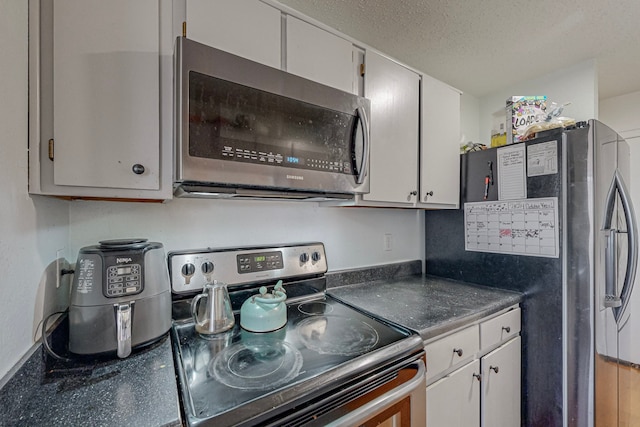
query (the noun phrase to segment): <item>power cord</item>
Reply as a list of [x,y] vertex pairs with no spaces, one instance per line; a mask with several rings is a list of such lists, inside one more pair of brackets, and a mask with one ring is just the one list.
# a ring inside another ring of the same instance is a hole
[[61,356],[54,352],[49,343],[47,339],[47,333],[46,335],[47,326],[48,322],[52,316],[59,314],[64,314],[69,310],[63,310],[65,311],[60,311],[52,313],[43,320],[42,325],[41,340],[44,348],[47,353],[54,358],[61,361],[67,362],[71,362],[74,360],[66,357]]

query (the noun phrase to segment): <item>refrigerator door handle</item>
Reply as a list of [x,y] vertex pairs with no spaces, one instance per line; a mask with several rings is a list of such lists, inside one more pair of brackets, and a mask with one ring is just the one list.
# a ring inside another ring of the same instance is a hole
[[606,241],[605,244],[605,286],[604,307],[609,308],[616,308],[622,305],[620,297],[616,295],[617,263],[618,254],[617,253],[617,229],[608,228],[608,229],[603,230],[604,237]]
[[[616,298],[615,291],[617,249],[616,238],[617,234],[625,233],[619,230],[610,229],[614,209],[616,202],[616,193],[619,195],[625,218],[627,230],[626,231],[628,247],[627,254],[627,260],[625,276],[619,299],[620,304],[617,306],[613,306],[613,316],[618,323],[626,310],[634,284],[637,267],[638,241],[638,234],[635,214],[629,193],[620,172],[617,169],[614,174],[614,179],[607,195],[606,205],[605,226],[605,236],[608,230],[610,235],[607,244],[607,252],[605,266],[605,274],[606,278],[605,287],[606,291],[605,300],[605,305],[610,296]],[[610,266],[610,255],[612,258],[612,263]],[[610,277],[612,277],[612,282],[608,282]],[[609,293],[610,289],[615,292]]]

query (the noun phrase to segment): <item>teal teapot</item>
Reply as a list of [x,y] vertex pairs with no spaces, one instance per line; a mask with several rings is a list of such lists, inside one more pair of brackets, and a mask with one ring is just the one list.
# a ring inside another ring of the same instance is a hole
[[279,280],[270,294],[265,286],[260,287],[259,294],[253,295],[245,300],[241,308],[240,319],[240,324],[243,329],[252,332],[270,332],[281,328],[287,324],[287,307],[285,303],[287,296],[282,284],[282,280]]

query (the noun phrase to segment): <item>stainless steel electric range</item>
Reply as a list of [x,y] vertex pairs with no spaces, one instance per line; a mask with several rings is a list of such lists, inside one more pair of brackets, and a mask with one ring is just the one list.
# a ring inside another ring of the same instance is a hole
[[[176,251],[168,254],[174,299],[172,336],[185,419],[189,425],[315,426],[374,425],[393,418],[396,426],[425,426],[425,376],[423,344],[418,334],[398,325],[357,309],[326,294],[326,255],[322,242],[254,247]],[[235,318],[235,326],[227,332],[211,335],[202,335],[195,331],[190,302],[205,284],[213,281],[226,282]],[[241,305],[264,287],[270,292],[280,279],[286,294],[286,325],[270,332],[251,332],[241,327]]]

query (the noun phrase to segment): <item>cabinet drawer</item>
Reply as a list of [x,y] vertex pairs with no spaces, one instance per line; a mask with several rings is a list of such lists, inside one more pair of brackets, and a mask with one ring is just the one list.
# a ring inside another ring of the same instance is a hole
[[482,349],[487,349],[501,342],[503,342],[519,334],[521,327],[521,313],[519,308],[510,311],[480,324],[480,343]]
[[479,350],[479,334],[477,324],[431,343],[425,346],[427,362],[427,381],[450,368],[460,365],[466,361],[472,359]]

